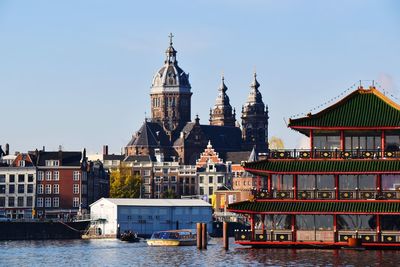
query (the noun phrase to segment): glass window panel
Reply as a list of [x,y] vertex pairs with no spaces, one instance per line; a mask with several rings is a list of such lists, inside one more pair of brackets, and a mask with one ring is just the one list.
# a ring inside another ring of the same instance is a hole
[[333,190],[335,186],[334,175],[316,175],[316,188],[322,190]]
[[327,143],[326,145],[327,149],[339,149],[340,147],[340,136],[327,136]]
[[342,190],[354,190],[356,187],[357,189],[357,176],[355,175],[340,175],[339,178],[339,189]]
[[400,175],[382,175],[382,189],[385,190],[396,190],[400,189]]
[[385,138],[385,150],[392,151],[399,151],[400,142],[399,137],[398,135],[387,135]]
[[266,215],[265,218],[265,223],[266,229],[271,230],[271,229],[278,230],[290,230],[291,228],[291,215]]
[[385,231],[400,231],[400,215],[385,215],[380,217],[381,219],[381,229]]
[[333,216],[331,215],[315,215],[315,224],[316,230],[332,230],[333,228]]
[[352,138],[348,136],[346,136],[345,139],[345,150],[351,150],[352,146]]
[[357,215],[337,215],[337,224],[338,230],[356,230],[357,228]]
[[296,218],[296,225],[298,230],[315,230],[314,219],[314,215],[297,215]]
[[352,148],[355,149],[359,149],[359,140],[358,136],[353,136],[352,139]]
[[358,218],[358,229],[361,230],[372,230],[376,229],[376,216],[372,215],[359,215]]
[[280,191],[281,190],[292,190],[293,186],[293,175],[272,175],[272,187],[276,190]]
[[360,136],[359,139],[359,148],[365,150],[366,148],[366,137],[364,136]]
[[315,181],[315,175],[299,175],[298,178],[298,189],[301,190],[312,190],[316,188]]
[[375,137],[373,136],[368,136],[367,139],[366,149],[368,150],[372,150],[376,149],[374,139],[375,141]]
[[358,178],[358,188],[361,190],[371,190],[369,189],[375,190],[376,188],[376,176],[374,175],[359,175]]

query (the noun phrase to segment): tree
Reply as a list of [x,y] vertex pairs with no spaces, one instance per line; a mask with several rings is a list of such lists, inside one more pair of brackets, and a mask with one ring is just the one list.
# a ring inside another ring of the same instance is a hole
[[110,176],[110,197],[115,198],[137,198],[140,196],[141,184],[141,179],[140,175],[134,175],[131,168],[124,166],[120,165],[118,169],[112,172]]
[[162,197],[165,198],[169,199],[173,199],[177,197],[175,193],[172,189],[168,189],[167,191],[163,192]]
[[284,143],[282,139],[274,136],[272,136],[269,140],[269,149],[277,150],[280,149],[284,149]]

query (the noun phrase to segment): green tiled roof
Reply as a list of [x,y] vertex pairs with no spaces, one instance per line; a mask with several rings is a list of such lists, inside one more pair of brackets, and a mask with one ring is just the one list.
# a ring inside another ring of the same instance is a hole
[[383,173],[400,173],[400,159],[380,159],[358,160],[314,160],[304,159],[282,160],[277,160],[266,160],[262,161],[245,163],[244,167],[246,171],[256,175],[261,175],[266,173],[296,173],[300,172],[305,173],[353,173],[355,172],[374,173],[378,172]]
[[352,202],[341,201],[335,202],[323,201],[325,202],[299,201],[256,201],[254,202],[248,201],[239,202],[228,205],[228,210],[240,211],[272,213],[283,212],[281,213],[290,212],[295,212],[302,213],[306,212],[317,213],[389,213],[400,214],[400,201],[396,202],[378,201]]
[[323,127],[396,127],[400,126],[400,106],[392,101],[377,90],[375,89],[366,90],[362,89],[358,89],[340,101],[316,114],[301,118],[290,120],[288,126],[294,128]]

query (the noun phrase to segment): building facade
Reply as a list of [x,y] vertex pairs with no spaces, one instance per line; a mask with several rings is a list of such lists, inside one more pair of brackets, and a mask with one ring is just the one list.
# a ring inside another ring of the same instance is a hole
[[256,246],[309,246],[342,247],[348,245],[348,239],[355,238],[361,240],[363,246],[384,248],[393,247],[400,247],[400,133],[400,106],[381,93],[373,86],[366,89],[361,86],[356,90],[335,104],[315,114],[308,113],[307,117],[289,120],[289,127],[309,137],[311,147],[307,150],[290,150],[271,151],[268,159],[262,161],[246,163],[244,168],[248,172],[261,177],[265,182],[266,187],[258,187],[253,192],[254,200],[230,204],[228,210],[247,216],[251,224],[251,232],[237,232],[236,241],[241,244]]

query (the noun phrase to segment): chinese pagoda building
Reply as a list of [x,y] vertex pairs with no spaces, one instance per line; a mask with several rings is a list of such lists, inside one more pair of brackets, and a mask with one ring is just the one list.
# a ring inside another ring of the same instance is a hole
[[392,101],[373,86],[366,88],[360,87],[336,103],[315,114],[310,113],[305,117],[289,120],[288,127],[310,138],[310,148],[306,150],[288,150],[270,151],[267,160],[244,163],[245,171],[256,175],[266,184],[266,188],[255,188],[251,200],[230,204],[227,210],[246,216],[252,228],[246,231],[235,231],[236,243],[244,245],[270,247],[345,247],[351,245],[350,239],[361,241],[364,248],[400,248],[400,105]]

